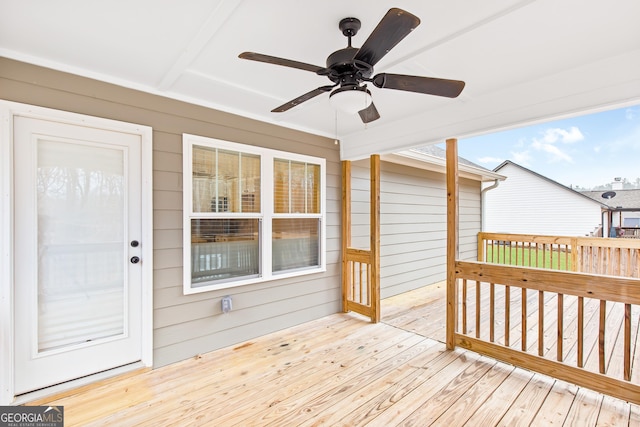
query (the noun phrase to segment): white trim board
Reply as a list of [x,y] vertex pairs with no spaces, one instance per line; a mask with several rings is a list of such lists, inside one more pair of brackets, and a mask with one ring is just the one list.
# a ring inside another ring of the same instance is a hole
[[[0,405],[16,404],[14,392],[14,272],[13,243],[14,239],[13,154],[13,116],[20,116],[58,121],[64,123],[135,134],[141,136],[142,238],[141,254],[143,259],[142,268],[142,300],[143,336],[141,344],[141,362],[143,366],[151,367],[153,362],[153,261],[152,150],[152,128],[146,126],[12,102],[0,100],[0,191],[0,230],[3,237],[0,241],[0,346],[4,349],[0,354]],[[69,388],[75,386],[74,382],[70,382]],[[131,369],[140,368],[139,363]],[[61,391],[58,386],[55,391]]]

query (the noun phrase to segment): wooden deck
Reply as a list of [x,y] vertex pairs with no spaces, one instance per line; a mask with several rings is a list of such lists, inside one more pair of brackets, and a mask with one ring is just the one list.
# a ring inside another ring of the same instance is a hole
[[369,425],[374,426],[481,426],[554,425],[577,426],[640,426],[640,407],[579,387],[486,358],[465,350],[447,351],[443,343],[445,314],[444,285],[435,285],[382,301],[382,323],[371,324],[358,315],[337,314],[165,367],[93,386],[54,400],[33,402],[37,404],[64,405],[66,425],[153,426],[186,425],[237,426],[287,426],[310,425],[345,426]]

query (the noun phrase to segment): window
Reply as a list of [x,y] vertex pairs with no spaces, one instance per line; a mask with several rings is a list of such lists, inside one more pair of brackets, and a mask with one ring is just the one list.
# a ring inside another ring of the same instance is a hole
[[325,215],[324,202],[325,160],[321,159],[185,134],[183,138],[184,168],[184,206],[185,214],[184,237],[184,292],[191,293],[219,289],[298,275],[324,271],[324,233]]

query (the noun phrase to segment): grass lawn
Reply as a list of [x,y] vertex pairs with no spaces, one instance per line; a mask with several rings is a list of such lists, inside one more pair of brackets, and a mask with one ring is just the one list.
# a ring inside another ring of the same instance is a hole
[[517,247],[509,245],[496,245],[489,245],[486,250],[486,262],[510,265],[542,268],[571,271],[571,254],[563,251],[559,252],[540,248]]

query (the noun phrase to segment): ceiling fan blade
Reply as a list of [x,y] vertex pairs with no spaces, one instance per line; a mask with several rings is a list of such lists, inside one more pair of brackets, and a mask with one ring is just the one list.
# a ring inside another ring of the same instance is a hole
[[373,66],[414,29],[420,24],[420,19],[410,13],[398,8],[391,8],[378,24],[359,50],[355,56],[355,60],[362,61]]
[[306,93],[270,111],[273,112],[284,112],[298,105],[315,97],[324,93],[332,90],[335,86],[327,85],[329,86],[323,86]]
[[358,112],[361,118],[363,123],[369,123],[376,120],[380,118],[380,115],[375,106],[373,102],[367,108],[362,110]]
[[446,97],[455,98],[461,93],[465,86],[465,82],[457,80],[451,80],[436,78],[394,74],[382,73],[373,77],[372,81],[375,86],[379,88],[387,88],[420,93]]
[[239,58],[262,62],[299,69],[316,73],[319,71],[324,69],[324,67],[314,65],[292,60],[272,56],[251,52],[244,52],[239,55]]

